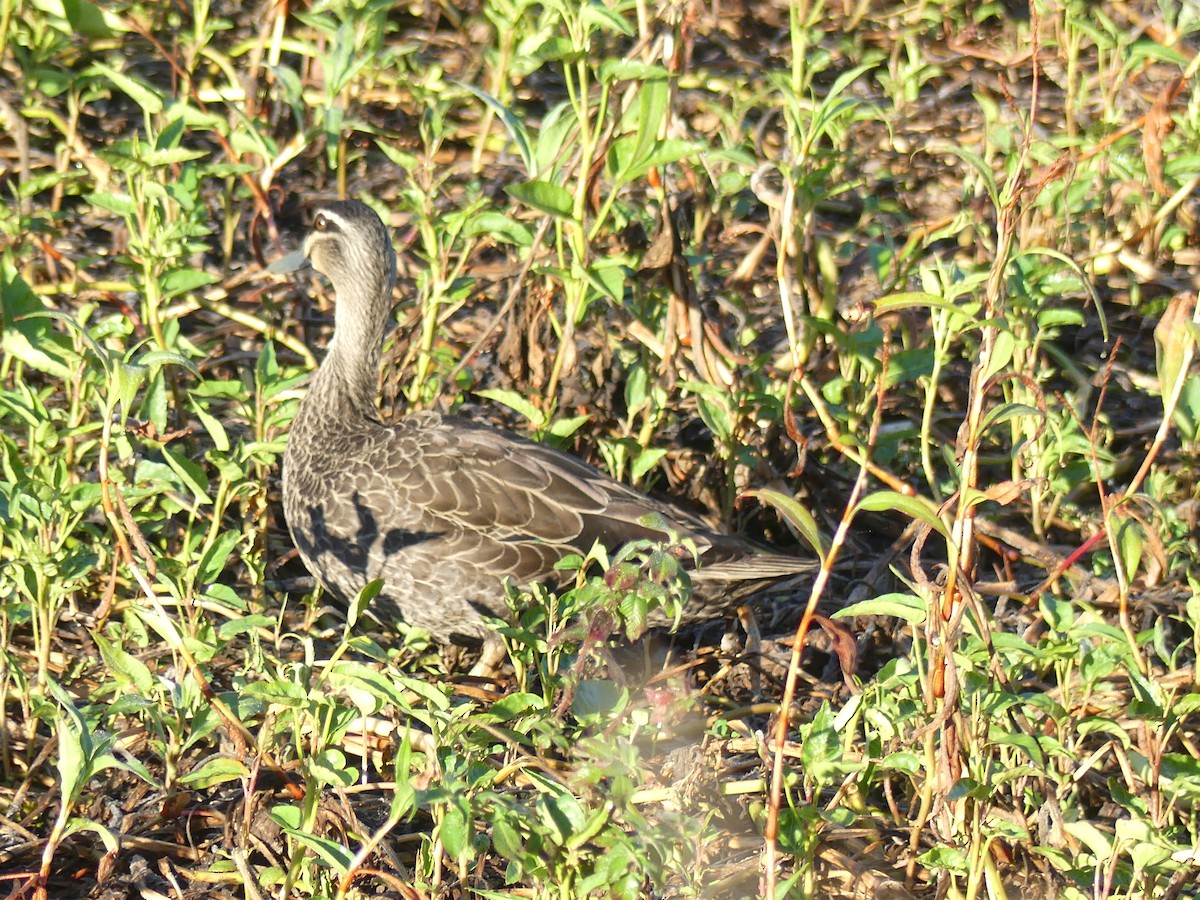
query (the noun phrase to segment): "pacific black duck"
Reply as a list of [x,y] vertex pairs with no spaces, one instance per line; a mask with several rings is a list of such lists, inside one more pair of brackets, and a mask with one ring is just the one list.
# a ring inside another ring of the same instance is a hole
[[[330,279],[336,293],[335,334],[292,423],[282,470],[284,510],[293,541],[309,570],[329,589],[349,601],[371,580],[382,579],[384,586],[369,611],[377,619],[399,618],[428,630],[440,643],[488,638],[481,613],[505,616],[504,580],[525,584],[559,579],[554,564],[569,553],[587,554],[596,539],[612,550],[633,539],[667,536],[639,521],[651,514],[661,514],[676,532],[693,540],[702,554],[682,621],[710,619],[728,613],[738,600],[777,581],[798,579],[815,568],[811,560],[772,554],[744,540],[713,530],[687,511],[647,497],[570,455],[483,424],[434,412],[414,412],[392,426],[381,423],[375,405],[381,348],[392,304],[396,259],[388,232],[374,210],[355,200],[320,205],[302,250],[272,267],[276,271],[299,267],[305,260]],[[650,624],[668,624],[660,611]]]

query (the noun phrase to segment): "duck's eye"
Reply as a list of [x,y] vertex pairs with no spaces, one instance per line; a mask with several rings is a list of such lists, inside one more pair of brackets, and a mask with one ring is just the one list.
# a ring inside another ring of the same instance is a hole
[[327,230],[329,222],[323,213],[319,213],[316,217],[313,225],[315,231],[324,232]]

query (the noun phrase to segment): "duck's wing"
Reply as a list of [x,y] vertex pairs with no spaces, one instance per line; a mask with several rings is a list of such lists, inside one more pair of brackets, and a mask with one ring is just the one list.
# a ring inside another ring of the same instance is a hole
[[533,540],[587,551],[596,539],[611,548],[637,538],[664,539],[666,531],[640,521],[654,513],[663,517],[666,527],[694,540],[705,550],[722,536],[710,531],[697,516],[648,497],[567,453],[467,420],[427,412],[411,415],[391,429],[387,440],[374,448],[374,472],[387,479],[403,502],[446,522],[503,541]]

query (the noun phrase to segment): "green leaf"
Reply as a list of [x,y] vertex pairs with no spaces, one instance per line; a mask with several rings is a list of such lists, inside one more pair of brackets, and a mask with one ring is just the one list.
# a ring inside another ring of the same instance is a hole
[[152,350],[138,355],[135,361],[136,365],[152,369],[165,365],[177,365],[186,369],[191,373],[199,377],[200,373],[192,361],[175,351],[159,350]]
[[166,168],[209,156],[211,151],[199,149],[191,149],[183,147],[170,147],[161,149],[155,149],[144,152],[142,160],[145,164],[157,168]]
[[113,212],[120,216],[130,218],[136,215],[137,207],[131,198],[127,195],[122,195],[105,192],[95,192],[86,196],[88,202],[102,209]]
[[537,175],[542,176],[553,171],[556,165],[561,165],[564,146],[576,139],[572,134],[578,123],[575,111],[568,101],[563,101],[552,108],[543,118],[537,136],[535,154]]
[[493,846],[497,852],[506,858],[512,860],[520,859],[524,852],[524,844],[517,828],[510,819],[510,813],[506,810],[500,810],[492,823],[491,836]]
[[161,92],[142,81],[115,69],[103,63],[94,63],[87,74],[98,74],[105,78],[115,87],[127,95],[148,115],[158,115],[163,111],[165,97]]
[[1119,520],[1116,537],[1117,550],[1125,570],[1125,579],[1132,581],[1139,570],[1144,548],[1144,538],[1141,524],[1136,519],[1128,518]]
[[361,714],[370,715],[378,713],[384,706],[391,705],[402,711],[409,709],[412,705],[410,700],[395,682],[376,669],[356,661],[340,660],[328,673],[330,688],[344,692]]
[[620,58],[618,59],[607,59],[601,63],[598,72],[601,82],[606,83],[616,80],[629,81],[648,81],[669,78],[669,74],[665,68],[659,65],[649,64],[636,59]]
[[657,141],[660,128],[665,117],[670,97],[670,87],[667,80],[656,80],[642,84],[638,92],[638,111],[636,120],[637,126],[635,133],[637,138],[631,161],[633,165],[640,165],[651,147]]
[[612,720],[613,716],[624,710],[628,702],[628,691],[611,680],[603,679],[584,679],[576,688],[571,707],[572,713],[585,723],[602,724]]
[[591,418],[588,414],[573,417],[556,419],[545,429],[546,433],[555,438],[564,441],[571,436],[584,424]]
[[206,430],[213,442],[215,448],[222,453],[228,453],[231,446],[229,439],[224,427],[219,419],[209,413],[206,408],[196,401],[194,397],[189,399],[189,405]]
[[636,175],[640,175],[652,168],[664,166],[691,157],[695,157],[706,149],[704,144],[698,142],[675,138],[670,138],[654,143],[647,154],[637,160],[637,166]]
[[460,86],[481,100],[494,111],[504,125],[514,143],[523,162],[528,176],[535,179],[539,173],[529,135],[522,120],[496,98],[485,91],[469,83],[455,82]]
[[564,792],[554,795],[543,795],[541,807],[543,821],[554,831],[557,843],[567,845],[573,836],[583,831],[587,823],[587,817],[579,801],[571,794]]
[[347,765],[345,753],[336,748],[329,747],[308,758],[308,770],[317,782],[330,786],[346,788],[354,784],[358,776],[358,770]]
[[574,206],[572,196],[565,188],[550,182],[537,180],[513,184],[506,187],[507,193],[519,202],[539,211],[562,219],[573,220]]
[[1046,762],[1045,755],[1038,741],[1030,735],[1019,733],[1005,733],[1001,731],[997,731],[990,736],[990,740],[1002,746],[1009,746],[1022,751],[1035,765],[1039,771],[1044,769]]
[[196,769],[180,777],[179,782],[183,785],[199,790],[205,790],[223,784],[237,781],[249,775],[249,769],[242,761],[228,757],[212,757]]
[[164,274],[160,281],[160,285],[166,298],[172,298],[180,295],[217,282],[220,280],[215,274],[195,269],[176,269]]
[[353,629],[369,605],[381,592],[383,585],[383,579],[375,579],[364,586],[355,599],[349,606],[347,610],[346,624],[347,630]]
[[927,616],[927,605],[925,601],[911,594],[897,593],[888,593],[872,599],[849,605],[833,613],[830,618],[837,619],[858,616],[887,616],[897,618],[915,624],[923,624]]
[[855,514],[861,511],[898,511],[928,525],[949,541],[951,540],[949,528],[937,514],[931,502],[921,497],[911,497],[889,489],[873,493],[864,498],[855,509]]
[[594,265],[585,267],[572,266],[572,275],[576,277],[582,276],[598,293],[616,304],[620,304],[623,298],[626,279],[628,272],[627,268],[617,260],[604,260]]
[[[348,874],[353,863],[353,855],[348,848],[327,839],[315,836],[299,827],[299,815],[286,815],[285,810],[291,811],[292,807],[277,807],[270,812],[270,817],[283,827],[283,830],[300,844],[310,849],[322,860],[342,876]],[[288,826],[287,821],[296,821],[298,826]]]
[[90,777],[91,737],[83,720],[68,694],[52,680],[48,685],[63,711],[55,718],[59,752],[58,766],[61,795],[65,804],[73,805],[78,798],[80,789]]
[[635,34],[632,24],[612,10],[598,2],[590,2],[583,5],[580,11],[581,22],[589,28],[597,28],[613,33],[631,37]]
[[512,409],[527,419],[535,429],[541,430],[546,425],[546,415],[537,407],[522,395],[514,391],[496,388],[490,388],[476,391],[474,395],[499,403]]
[[[278,623],[274,618],[263,615],[247,615],[230,619],[222,623],[216,630],[218,638],[223,641],[228,641],[240,635],[250,633],[259,629],[271,629]],[[205,596],[211,596],[210,592],[205,592]],[[227,600],[224,600],[225,605],[230,605]],[[227,587],[222,584],[214,587]]]
[[497,717],[498,721],[508,721],[523,716],[542,711],[546,708],[546,701],[541,697],[531,693],[518,691],[503,697],[491,705],[487,711],[489,715]]
[[472,830],[465,801],[454,797],[445,812],[438,833],[447,854],[456,861],[464,860],[469,847]]
[[1007,367],[1013,358],[1016,343],[1016,339],[1010,331],[1003,330],[998,332],[983,374],[985,380],[989,379]]
[[531,246],[533,241],[533,233],[521,223],[503,214],[493,211],[477,213],[466,222],[463,232],[464,236],[486,235],[499,242],[512,244],[524,248]]
[[773,507],[792,525],[813,549],[821,560],[825,560],[828,550],[815,520],[805,507],[791,496],[772,489],[754,489],[743,493],[744,497],[757,500]]
[[[18,272],[11,260],[6,257],[0,259],[0,322],[4,323],[0,335],[0,347],[5,355],[20,360],[30,367],[64,381],[71,379],[79,361],[68,338],[56,332],[51,321],[53,317],[42,301]],[[71,324],[79,327],[72,319]]]
[[[625,593],[621,598],[619,607],[627,640],[634,641],[640,639],[648,627],[648,620],[649,604],[643,591]],[[638,572],[634,566],[634,573]],[[631,564],[621,564],[627,566]]]
[[875,300],[872,305],[874,312],[878,316],[891,312],[913,309],[940,309],[951,312],[961,312],[962,308],[959,304],[945,299],[939,295],[921,292],[910,291],[891,294]]
[[167,463],[183,482],[192,492],[197,502],[203,505],[210,505],[212,501],[207,494],[208,486],[208,479],[203,469],[193,461],[187,458],[169,446],[162,446],[162,452]]
[[634,481],[640,480],[646,473],[655,467],[668,451],[664,448],[647,448],[637,454],[630,468],[631,475]]
[[202,558],[198,566],[197,577],[201,584],[218,580],[225,567],[228,557],[241,540],[243,536],[241,532],[230,530],[221,533],[216,539]]
[[67,823],[61,836],[63,838],[82,831],[90,831],[99,836],[107,852],[114,855],[119,851],[121,844],[119,838],[111,831],[100,823],[90,820],[76,817],[72,817]]
[[108,669],[116,676],[124,688],[131,686],[140,696],[149,698],[155,695],[155,679],[146,664],[100,634],[95,632],[92,637],[99,649],[103,660]]
[[542,62],[569,61],[577,57],[579,53],[570,39],[564,36],[551,35],[539,41],[539,34],[523,42],[518,52],[518,56],[531,58]]
[[1010,421],[1015,418],[1028,417],[1044,419],[1045,415],[1042,411],[1033,406],[1021,403],[1006,403],[995,407],[988,411],[982,422],[982,429],[985,431],[997,425]]

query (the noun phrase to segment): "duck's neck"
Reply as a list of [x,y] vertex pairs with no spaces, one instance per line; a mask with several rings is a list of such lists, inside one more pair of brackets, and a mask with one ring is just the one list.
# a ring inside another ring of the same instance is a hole
[[309,393],[312,400],[321,404],[317,407],[329,410],[348,408],[367,418],[376,418],[375,401],[378,391],[378,377],[382,346],[391,299],[391,279],[357,289],[336,285],[335,332],[326,355],[311,383]]

